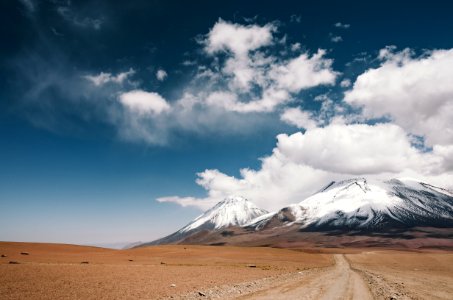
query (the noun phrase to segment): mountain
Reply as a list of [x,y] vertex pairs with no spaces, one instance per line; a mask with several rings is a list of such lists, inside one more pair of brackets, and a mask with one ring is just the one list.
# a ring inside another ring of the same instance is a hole
[[368,182],[364,177],[337,182],[332,182],[315,194],[297,204],[286,207],[275,213],[252,221],[247,226],[256,230],[261,230],[265,228],[298,224],[301,230],[331,230],[335,229],[348,230],[382,230],[388,228],[405,228],[417,226],[446,227],[453,227],[453,192],[414,180],[408,179],[394,179],[387,181],[378,181]]
[[270,213],[267,211],[259,208],[254,204],[245,198],[237,196],[232,196],[218,203],[213,207],[176,232],[166,237],[143,245],[165,244],[179,242],[190,236],[211,231],[219,231],[222,229],[237,226],[241,226],[250,222],[258,217]]
[[383,181],[356,178],[347,180],[329,183],[318,192],[296,204],[285,207],[276,212],[269,213],[257,207],[249,201],[240,197],[230,197],[221,202],[178,231],[164,238],[144,245],[150,245],[174,243],[191,244],[264,246],[287,247],[338,247],[353,246],[357,247],[378,246],[388,246],[417,248],[422,247],[440,247],[453,248],[453,195],[451,191],[412,179],[394,179]]

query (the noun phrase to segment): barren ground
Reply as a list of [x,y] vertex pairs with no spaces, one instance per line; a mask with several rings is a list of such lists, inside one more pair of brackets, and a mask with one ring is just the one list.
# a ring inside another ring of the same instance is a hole
[[391,299],[453,299],[453,253],[445,251],[408,252],[408,251],[357,249],[341,250],[337,249],[291,250],[269,248],[194,246],[163,246],[126,250],[114,250],[70,245],[0,242],[0,259],[0,299],[157,299],[161,298],[206,299],[210,298],[277,299]]

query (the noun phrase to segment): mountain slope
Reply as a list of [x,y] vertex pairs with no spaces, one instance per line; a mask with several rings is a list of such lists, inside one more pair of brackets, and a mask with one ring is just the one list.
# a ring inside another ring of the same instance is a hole
[[241,226],[256,218],[269,213],[265,210],[261,209],[245,198],[236,196],[232,196],[218,203],[213,207],[176,232],[166,237],[143,245],[148,245],[165,244],[179,242],[190,236],[197,235],[201,235],[207,231],[215,231],[234,226]]
[[264,218],[253,220],[247,227],[261,230],[272,227],[287,226],[299,223],[301,230],[327,230],[334,229],[357,230],[376,230],[388,228],[395,228],[421,226],[446,227],[453,227],[453,194],[449,191],[425,183],[407,179],[394,179],[387,181],[377,181],[369,182],[363,178],[332,182],[320,191],[297,204],[286,207],[275,213]]

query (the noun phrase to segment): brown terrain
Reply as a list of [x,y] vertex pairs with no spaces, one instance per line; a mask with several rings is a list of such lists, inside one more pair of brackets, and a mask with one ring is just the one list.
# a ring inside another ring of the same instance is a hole
[[303,248],[283,249],[264,247],[201,246],[187,245],[154,246],[125,250],[116,250],[72,245],[0,242],[0,299],[212,299],[377,299],[453,299],[453,252],[442,250],[396,250],[372,248]]

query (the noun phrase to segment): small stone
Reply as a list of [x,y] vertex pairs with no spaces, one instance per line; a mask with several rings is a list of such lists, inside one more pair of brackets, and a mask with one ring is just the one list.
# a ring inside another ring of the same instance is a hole
[[6,255],[2,254],[1,256],[2,258],[7,257]]
[[199,296],[204,296],[202,297],[206,296],[206,294],[200,291],[198,293]]
[[171,284],[170,287],[176,287],[176,284]]
[[163,265],[167,264],[164,262],[159,263],[162,265]]
[[81,264],[89,264],[89,262],[87,261],[82,261]]
[[27,252],[22,252],[19,254],[24,255],[29,255],[29,253]]
[[129,259],[129,262],[133,262],[133,260],[131,259]]
[[250,268],[256,268],[256,265],[252,264],[246,265]]
[[19,262],[15,261],[9,261],[9,264],[19,264]]

